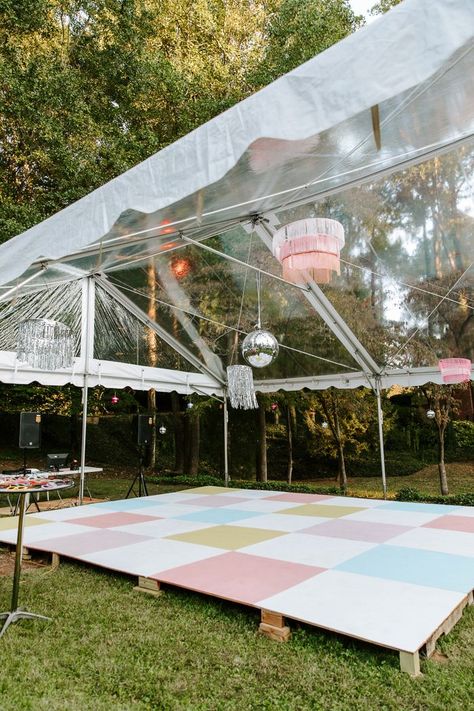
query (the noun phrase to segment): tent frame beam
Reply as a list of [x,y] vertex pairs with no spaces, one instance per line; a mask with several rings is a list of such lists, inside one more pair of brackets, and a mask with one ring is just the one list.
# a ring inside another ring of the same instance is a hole
[[[309,279],[307,283],[308,290],[303,291],[304,295],[315,311],[324,321],[347,351],[362,369],[368,378],[381,374],[381,369],[363,346],[320,288],[313,280]],[[270,214],[268,223],[262,219],[254,221],[252,228],[271,252],[273,235],[272,230],[268,225],[277,222],[277,218]]]
[[221,386],[225,384],[222,374],[202,363],[197,357],[161,326],[154,321],[138,306],[109,281],[105,275],[97,274],[94,277],[95,281],[115,300],[124,308],[137,318],[139,321],[152,330],[168,345],[192,365],[200,372],[210,377]]

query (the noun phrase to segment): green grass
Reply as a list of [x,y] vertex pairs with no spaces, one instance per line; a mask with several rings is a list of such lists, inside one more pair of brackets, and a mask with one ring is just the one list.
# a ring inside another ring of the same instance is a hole
[[[421,494],[432,495],[440,495],[440,489],[437,465],[430,465],[411,475],[387,477],[387,489],[389,493],[395,493],[403,488],[416,488]],[[446,465],[447,475],[450,494],[469,493],[474,493],[474,462],[452,463]],[[369,492],[381,494],[381,479],[374,477],[361,477],[349,477],[348,484],[349,493],[361,494]],[[334,479],[318,479],[311,480],[313,484],[323,487],[334,485]]]
[[[283,645],[258,635],[259,611],[167,587],[162,597],[154,598],[132,591],[136,580],[107,571],[63,561],[55,573],[46,568],[25,570],[19,603],[28,609],[53,617],[50,623],[23,621],[11,627],[0,641],[0,711],[183,711],[245,711],[249,710],[306,711],[396,711],[463,711],[471,708],[474,695],[474,606],[468,609],[449,636],[438,641],[438,648],[446,657],[443,661],[423,660],[421,678],[413,679],[399,671],[398,654],[292,622],[293,638]],[[123,498],[130,480],[89,478],[92,495]],[[11,590],[11,577],[0,577],[0,609],[8,609]],[[161,493],[183,487],[170,485],[150,485],[150,493]],[[402,477],[399,489],[413,478]],[[365,485],[362,478],[352,483]]]
[[[20,603],[34,611],[52,616],[51,623],[23,621],[11,627],[1,641],[0,708],[4,711],[99,711],[205,709],[221,711],[256,709],[345,711],[351,709],[382,711],[386,709],[440,711],[471,708],[474,691],[474,608],[470,607],[452,633],[439,644],[448,661],[442,663],[429,660],[422,663],[423,677],[414,680],[398,671],[398,655],[304,626],[294,626],[293,638],[286,645],[271,641],[257,634],[259,612],[170,588],[158,599],[132,591],[133,580],[77,564],[63,563],[54,574],[44,569],[24,572]],[[0,608],[8,605],[11,581],[0,577]]]

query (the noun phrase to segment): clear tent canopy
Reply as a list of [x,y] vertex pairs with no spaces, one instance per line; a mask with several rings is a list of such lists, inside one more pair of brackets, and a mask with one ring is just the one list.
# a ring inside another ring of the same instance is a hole
[[[474,360],[474,53],[473,48],[474,4],[465,0],[406,0],[390,12],[88,196],[0,246],[0,380],[11,382],[77,383],[87,372],[91,384],[222,395],[226,384],[225,365],[243,362],[238,343],[255,326],[260,295],[262,325],[277,337],[281,351],[273,364],[254,373],[257,390],[406,385],[441,380],[437,364],[441,357],[463,356]],[[330,217],[343,223],[346,242],[341,254],[341,273],[326,284],[317,284],[310,278],[296,284],[283,280],[281,266],[270,250],[275,228],[308,217]],[[75,336],[76,360],[71,372],[40,373],[18,363],[15,355],[18,324],[31,317],[56,318],[70,326]]]

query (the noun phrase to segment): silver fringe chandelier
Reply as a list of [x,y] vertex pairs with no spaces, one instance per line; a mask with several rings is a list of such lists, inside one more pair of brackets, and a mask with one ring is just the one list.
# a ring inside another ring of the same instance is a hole
[[74,340],[71,329],[59,321],[48,319],[30,319],[18,324],[17,359],[36,369],[45,370],[55,370],[72,367],[74,356]]

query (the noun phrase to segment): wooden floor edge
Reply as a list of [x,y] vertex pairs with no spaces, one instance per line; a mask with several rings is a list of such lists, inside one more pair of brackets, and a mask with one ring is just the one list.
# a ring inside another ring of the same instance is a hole
[[434,653],[437,641],[441,636],[449,633],[459,621],[461,619],[464,609],[469,605],[473,604],[474,600],[473,591],[471,591],[454,609],[432,634],[420,650],[425,657],[429,658]]

